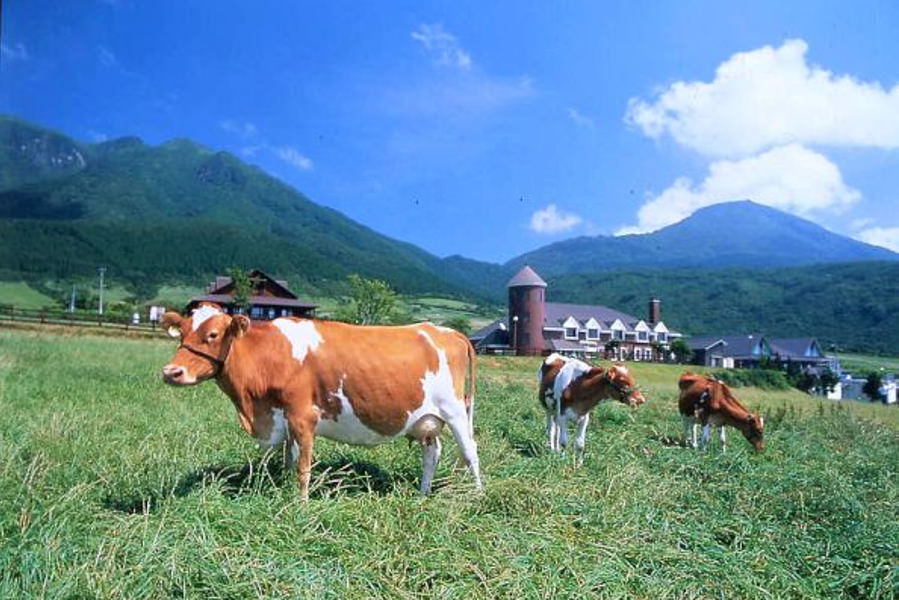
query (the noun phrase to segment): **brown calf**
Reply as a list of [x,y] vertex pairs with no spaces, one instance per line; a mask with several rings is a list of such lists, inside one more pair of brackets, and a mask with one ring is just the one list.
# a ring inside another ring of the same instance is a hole
[[576,454],[579,460],[583,457],[587,427],[590,413],[598,403],[606,399],[613,398],[634,408],[646,401],[626,367],[617,363],[609,368],[593,367],[579,360],[564,357],[558,354],[552,354],[545,359],[537,373],[538,383],[538,401],[546,412],[546,429],[550,450],[560,452],[567,444],[569,421],[577,422],[577,432],[575,440]]
[[751,413],[734,397],[729,387],[722,382],[707,376],[690,373],[684,373],[677,382],[680,391],[678,407],[683,420],[685,443],[690,434],[692,425],[692,448],[699,448],[698,431],[700,424],[703,428],[702,445],[703,450],[707,446],[710,436],[710,425],[718,426],[722,450],[726,450],[725,424],[740,430],[757,452],[764,448],[763,433],[764,421],[757,413]]
[[266,447],[288,441],[298,474],[302,499],[308,498],[314,436],[320,435],[350,444],[377,445],[403,435],[419,441],[422,449],[421,493],[428,494],[441,451],[439,435],[444,423],[448,424],[479,488],[480,484],[478,453],[473,437],[474,351],[466,337],[452,330],[426,323],[402,327],[365,327],[332,322],[280,317],[271,322],[251,321],[244,315],[227,316],[218,306],[205,304],[194,310],[190,317],[167,312],[162,323],[181,342],[171,361],[162,370],[164,380],[171,385],[192,385],[211,379],[231,398],[243,429]]

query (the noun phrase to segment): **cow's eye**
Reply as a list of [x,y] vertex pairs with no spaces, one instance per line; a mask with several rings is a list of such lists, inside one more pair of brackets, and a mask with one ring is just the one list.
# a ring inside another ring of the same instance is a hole
[[217,331],[211,331],[207,336],[209,341],[214,340],[219,336],[217,335],[219,335]]

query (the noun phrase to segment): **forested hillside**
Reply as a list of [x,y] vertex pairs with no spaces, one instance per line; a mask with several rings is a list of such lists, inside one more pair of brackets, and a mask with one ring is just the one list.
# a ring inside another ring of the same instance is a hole
[[383,236],[333,210],[314,203],[294,189],[225,152],[214,152],[187,140],[176,140],[153,147],[132,136],[94,145],[75,142],[57,134],[11,118],[1,118],[0,131],[0,275],[32,281],[90,278],[99,264],[109,267],[109,273],[141,293],[161,283],[203,281],[233,265],[262,268],[299,286],[325,292],[340,286],[350,272],[386,280],[401,292],[473,295],[468,285],[452,280],[457,270],[444,268],[442,260],[412,245]]
[[899,352],[899,262],[869,262],[790,268],[760,269],[735,268],[719,269],[664,269],[555,276],[548,279],[547,299],[551,301],[606,304],[642,317],[646,314],[648,297],[654,296],[662,299],[662,318],[669,327],[690,334],[733,334],[757,332],[776,337],[817,336],[827,350],[834,343],[841,349],[873,351],[895,355]]

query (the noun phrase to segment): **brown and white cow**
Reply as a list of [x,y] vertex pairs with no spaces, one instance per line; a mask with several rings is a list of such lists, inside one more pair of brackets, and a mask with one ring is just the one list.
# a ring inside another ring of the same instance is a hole
[[746,409],[733,395],[729,387],[721,381],[707,376],[691,373],[685,373],[678,379],[679,393],[678,408],[683,420],[685,444],[692,433],[691,446],[695,449],[699,447],[698,432],[700,424],[703,428],[701,445],[704,450],[709,442],[711,424],[718,427],[722,451],[726,451],[726,439],[724,426],[729,425],[740,430],[757,452],[764,448],[763,435],[764,422],[761,416]]
[[441,451],[440,431],[448,423],[479,490],[481,486],[477,448],[473,435],[473,410],[476,368],[474,351],[466,337],[453,330],[426,323],[401,327],[347,325],[343,323],[293,318],[251,322],[245,315],[227,315],[216,305],[203,304],[187,317],[172,312],[164,314],[163,326],[182,341],[170,362],[161,369],[164,380],[171,385],[186,386],[212,379],[233,402],[243,429],[262,445],[273,446],[288,441],[297,471],[302,499],[308,499],[314,437],[318,435],[354,445],[377,445],[404,435],[419,442],[422,449],[421,493],[428,494]]
[[590,413],[598,403],[606,399],[613,398],[634,408],[646,401],[625,365],[616,364],[607,369],[592,366],[582,361],[557,354],[552,354],[545,359],[537,373],[538,383],[538,400],[546,412],[546,429],[550,450],[560,452],[567,444],[569,421],[577,422],[577,431],[575,441],[577,458],[582,460]]

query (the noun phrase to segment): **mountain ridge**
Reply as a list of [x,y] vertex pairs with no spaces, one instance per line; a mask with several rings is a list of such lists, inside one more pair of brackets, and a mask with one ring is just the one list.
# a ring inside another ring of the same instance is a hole
[[[576,237],[540,247],[499,265],[457,255],[440,258],[410,243],[390,238],[330,208],[319,205],[288,185],[226,151],[213,150],[184,137],[153,146],[132,135],[91,145],[13,117],[0,116],[0,272],[5,277],[48,277],[62,280],[91,275],[96,264],[108,264],[136,286],[172,281],[195,281],[223,272],[228,266],[262,267],[293,283],[321,291],[334,290],[351,272],[386,280],[401,292],[458,295],[503,301],[506,282],[526,263],[545,276],[650,268],[780,267],[861,260],[899,260],[899,254],[834,234],[807,220],[746,200],[704,207],[683,220],[652,233],[623,236]],[[722,223],[738,223],[736,235],[720,235]]]

